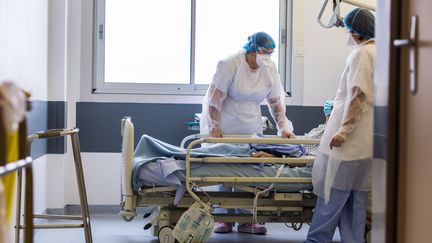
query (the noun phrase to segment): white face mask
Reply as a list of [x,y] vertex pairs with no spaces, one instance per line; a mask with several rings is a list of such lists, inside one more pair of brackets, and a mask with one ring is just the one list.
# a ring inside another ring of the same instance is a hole
[[348,40],[347,41],[347,45],[349,46],[353,46],[357,45],[357,43],[354,39],[352,35],[353,34],[349,34]]
[[258,66],[263,67],[265,67],[270,66],[271,62],[271,58],[270,55],[266,54],[257,54],[256,57],[256,61],[258,65]]

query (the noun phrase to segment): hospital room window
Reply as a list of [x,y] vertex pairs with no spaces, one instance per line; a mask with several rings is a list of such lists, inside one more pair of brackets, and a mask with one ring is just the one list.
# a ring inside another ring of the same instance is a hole
[[95,40],[95,78],[93,87],[94,93],[136,93],[159,94],[203,94],[211,81],[218,61],[241,50],[250,34],[260,31],[264,31],[268,33],[274,38],[277,45],[273,59],[279,68],[280,75],[286,89],[290,91],[290,57],[290,40],[286,38],[287,27],[291,13],[289,5],[291,0],[162,0],[154,1],[132,0],[97,0],[95,9],[96,19],[94,36]]

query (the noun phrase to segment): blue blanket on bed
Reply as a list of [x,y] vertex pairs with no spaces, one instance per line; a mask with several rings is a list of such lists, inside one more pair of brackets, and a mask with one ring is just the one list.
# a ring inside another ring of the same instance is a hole
[[[152,177],[153,181],[159,182],[160,185],[180,185],[180,181],[174,172],[180,170],[185,170],[186,149],[166,143],[147,135],[143,135],[140,140],[135,151],[133,162],[134,167],[133,170],[132,182],[133,190],[136,191],[144,185],[137,178],[140,171],[146,171],[139,168],[145,165],[148,166],[155,166],[160,168],[160,170],[153,168],[152,173],[145,174],[145,177]],[[204,147],[191,149],[191,157],[220,157],[224,156],[245,157],[249,157],[251,152],[254,152],[248,144],[211,144]],[[196,163],[193,163],[193,168],[200,165]],[[154,171],[160,171],[160,173],[154,173]],[[147,164],[150,162],[155,162],[157,163]]]
[[[138,191],[138,188],[149,185],[144,185],[144,181],[150,181],[156,185],[175,185],[180,187],[182,183],[181,179],[185,174],[176,172],[184,172],[185,168],[186,149],[166,143],[147,135],[143,135],[140,140],[135,151],[133,162],[132,186],[134,191]],[[191,149],[191,157],[249,157],[252,152],[257,151],[248,144],[208,144],[204,147],[199,147]],[[302,155],[304,151],[302,145],[291,145],[287,144],[286,147],[290,147],[286,151],[288,156],[297,157]],[[203,163],[191,163],[191,169],[199,168]],[[251,164],[253,168],[260,170],[263,165]],[[145,169],[140,168],[145,167]]]

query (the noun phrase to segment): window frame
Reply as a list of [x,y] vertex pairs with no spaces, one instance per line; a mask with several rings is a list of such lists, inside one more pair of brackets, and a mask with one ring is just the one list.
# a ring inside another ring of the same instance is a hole
[[[208,87],[208,84],[195,84],[195,46],[196,0],[191,0],[191,27],[190,54],[190,69],[189,73],[190,79],[190,84],[160,84],[138,83],[116,83],[104,81],[104,62],[105,38],[104,34],[105,26],[105,0],[95,0],[94,5],[93,48],[93,71],[92,94],[138,94],[161,95],[204,95]],[[292,32],[293,4],[293,0],[279,0],[279,34],[280,36],[278,46],[278,54],[279,64],[278,68],[281,80],[285,89],[287,96],[291,97],[292,69],[292,34],[287,34]]]

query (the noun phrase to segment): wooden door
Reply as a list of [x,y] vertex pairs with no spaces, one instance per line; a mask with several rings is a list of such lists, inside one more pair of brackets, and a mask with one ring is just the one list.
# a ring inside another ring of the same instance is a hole
[[[398,243],[413,243],[417,242],[432,243],[432,141],[432,21],[432,0],[410,0],[401,2],[400,31],[402,39],[408,39],[410,34],[410,20],[412,15],[417,15],[417,42],[416,92],[412,95],[410,91],[408,46],[401,47],[400,64],[400,70],[393,70],[400,73],[400,92],[399,141],[397,203],[397,214],[396,235]],[[396,25],[399,23],[391,23]]]

